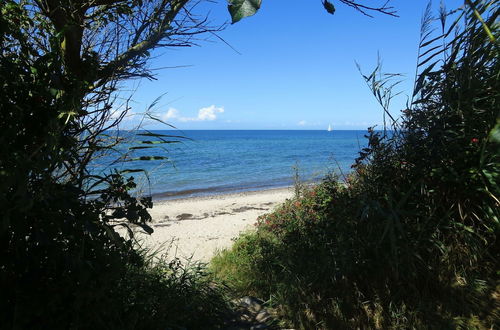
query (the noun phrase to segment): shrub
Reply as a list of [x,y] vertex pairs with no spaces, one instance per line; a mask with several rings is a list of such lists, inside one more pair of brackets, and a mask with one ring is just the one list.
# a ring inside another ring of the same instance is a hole
[[[498,36],[498,5],[473,1],[461,11],[455,12],[459,17],[441,14],[443,33],[436,39],[427,27],[431,21],[429,12],[424,20],[419,64],[420,72],[416,80],[413,101],[399,122],[394,122],[391,131],[378,132],[370,129],[367,136],[369,144],[361,153],[345,186],[330,178],[302,196],[291,200],[271,214],[259,218],[256,231],[240,238],[231,250],[223,252],[212,261],[212,266],[217,275],[241,291],[269,299],[279,309],[287,323],[303,328],[490,328],[500,320],[499,310],[498,263],[499,251],[497,239],[500,215],[499,189],[500,161],[498,138],[499,120],[498,42],[491,40]],[[383,101],[385,81],[378,80],[376,71],[365,78],[373,88],[373,93]],[[450,26],[446,26],[446,18],[457,18]],[[463,18],[464,26],[460,29],[458,25]]]
[[[62,34],[55,31],[39,2],[0,0],[0,129],[0,293],[0,327],[8,329],[89,329],[147,329],[216,326],[225,310],[220,290],[211,286],[207,276],[199,266],[182,266],[178,262],[153,264],[134,246],[133,240],[121,238],[115,231],[113,219],[139,225],[148,230],[146,223],[151,218],[145,209],[152,205],[150,198],[133,198],[129,193],[135,184],[118,173],[97,176],[89,172],[88,163],[98,151],[109,150],[113,147],[100,140],[108,124],[110,108],[105,96],[113,93],[116,82],[102,85],[104,91],[96,97],[90,93],[87,82],[71,76],[59,48]],[[97,179],[102,184],[92,193],[85,189]],[[90,55],[86,53],[84,63],[90,64]],[[64,10],[58,13],[73,14],[77,11]],[[81,5],[62,1],[60,5]]]

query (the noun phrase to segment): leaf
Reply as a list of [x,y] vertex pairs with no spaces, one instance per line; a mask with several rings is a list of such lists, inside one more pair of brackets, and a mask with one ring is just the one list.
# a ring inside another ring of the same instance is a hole
[[145,141],[140,141],[141,144],[167,144],[176,143],[180,143],[180,141],[164,141],[166,140],[161,141],[157,141],[143,140]]
[[57,96],[60,91],[60,90],[54,88],[50,88],[49,91],[51,95],[55,97],[56,96]]
[[167,157],[159,156],[143,156],[139,157],[126,160],[127,161],[146,161],[159,160],[163,160],[168,159]]
[[262,0],[228,0],[229,2],[228,9],[231,15],[232,19],[232,24],[237,22],[246,17],[254,15],[259,9],[261,5]]
[[[420,91],[424,85],[425,80],[428,76],[431,71],[434,67],[439,61],[435,61],[419,74],[418,78],[416,82],[413,94],[413,96],[416,96]],[[427,62],[427,59],[426,61],[423,62]]]
[[423,48],[429,45],[442,38],[443,38],[443,35],[440,35],[432,39],[425,42],[421,41],[423,42],[418,46],[421,48]]
[[324,0],[323,3],[324,8],[325,8],[328,13],[333,15],[335,12],[335,6],[330,1],[326,0]]
[[439,55],[444,52],[444,49],[442,49],[438,51],[427,58],[423,61],[419,63],[418,63],[417,67],[420,67],[424,65],[435,57]]
[[182,136],[172,135],[158,134],[160,133],[145,132],[147,133],[138,133],[137,136],[154,137],[162,137],[177,138],[186,139],[186,138]]
[[496,126],[490,131],[489,138],[492,142],[496,143],[500,143],[500,120],[498,120]]
[[124,169],[119,171],[121,174],[132,173],[145,172],[143,173],[147,172],[143,169]]
[[153,228],[152,228],[149,226],[143,223],[138,223],[137,225],[141,227],[146,233],[150,235],[154,232]]
[[146,149],[150,149],[154,147],[151,146],[133,146],[135,147],[130,147],[129,150],[133,150]]
[[113,217],[118,219],[119,218],[123,218],[127,215],[126,214],[124,209],[120,207],[120,208],[115,209],[112,213],[112,215]]

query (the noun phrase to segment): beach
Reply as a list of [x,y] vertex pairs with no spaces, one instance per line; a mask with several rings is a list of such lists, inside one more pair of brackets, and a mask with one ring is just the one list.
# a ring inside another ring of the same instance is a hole
[[253,229],[258,216],[270,212],[287,199],[293,196],[293,188],[280,188],[257,191],[216,195],[160,201],[156,201],[150,211],[153,221],[150,225],[154,229],[154,233],[150,235],[137,232],[136,237],[147,247],[167,255],[171,258],[176,257],[185,260],[208,262],[217,251],[231,246],[233,239],[242,232]]

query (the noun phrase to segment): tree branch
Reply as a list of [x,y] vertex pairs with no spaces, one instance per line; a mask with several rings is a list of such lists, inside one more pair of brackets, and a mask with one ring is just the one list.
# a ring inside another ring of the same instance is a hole
[[[157,29],[150,34],[142,41],[138,42],[140,36],[139,31],[141,35],[150,23],[146,22],[137,30],[133,41],[136,41],[125,52],[117,56],[116,59],[110,62],[105,66],[99,70],[97,77],[98,80],[105,80],[116,72],[120,71],[127,63],[145,54],[150,50],[156,47],[161,40],[161,39],[165,37],[165,32],[170,28],[173,21],[182,8],[186,5],[189,0],[164,1],[162,1],[162,6],[166,6],[170,1],[170,8],[169,10],[162,19]],[[159,18],[161,11],[159,7],[155,17]]]
[[391,6],[389,6],[389,4],[391,0],[386,0],[384,4],[382,6],[376,7],[368,6],[360,4],[356,1],[350,0],[339,0],[343,3],[355,9],[365,15],[369,17],[374,17],[367,12],[371,11],[380,12],[380,13],[388,15],[395,17],[399,17],[396,12],[395,8]]

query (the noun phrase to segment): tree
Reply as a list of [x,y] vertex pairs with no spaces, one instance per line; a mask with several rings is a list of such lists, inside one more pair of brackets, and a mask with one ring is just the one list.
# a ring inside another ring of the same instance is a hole
[[[137,77],[152,77],[145,64],[150,51],[159,46],[186,46],[192,44],[196,35],[213,30],[206,26],[206,21],[193,16],[186,1],[22,1],[0,0],[0,83],[3,92],[0,96],[0,206],[2,213],[0,220],[0,245],[3,251],[0,261],[0,289],[2,296],[0,323],[8,328],[51,327],[59,328],[110,327],[108,323],[130,321],[129,327],[148,317],[152,320],[182,317],[168,301],[169,296],[203,297],[208,288],[192,284],[189,293],[182,281],[179,290],[168,286],[169,279],[174,279],[182,270],[174,264],[162,278],[149,275],[145,260],[135,248],[132,240],[120,237],[113,227],[133,222],[152,232],[146,223],[150,218],[146,208],[153,206],[150,198],[133,198],[128,192],[136,186],[132,178],[125,178],[123,172],[112,172],[97,176],[89,170],[89,164],[96,154],[112,150],[121,139],[120,135],[111,136],[105,133],[123,118],[112,119],[115,94],[122,80]],[[145,285],[155,286],[168,294],[152,293],[150,297],[129,284],[131,278]],[[164,307],[146,312],[161,300]],[[196,283],[198,278],[187,275],[188,283]],[[136,305],[133,313],[127,311]],[[172,311],[163,311],[170,306]]]

